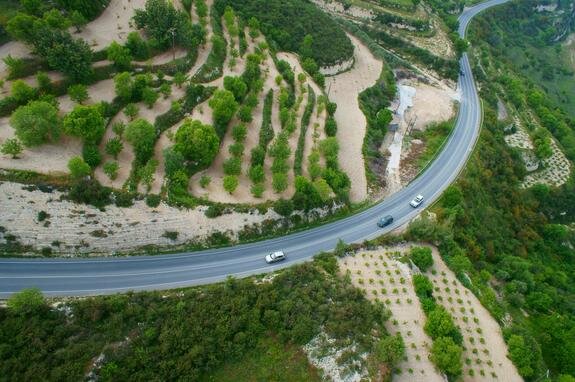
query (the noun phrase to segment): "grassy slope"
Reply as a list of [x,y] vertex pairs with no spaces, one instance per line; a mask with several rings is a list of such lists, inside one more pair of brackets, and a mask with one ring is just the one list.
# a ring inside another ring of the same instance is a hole
[[242,358],[235,361],[227,362],[215,372],[205,378],[204,381],[217,382],[246,382],[250,381],[287,382],[307,381],[312,382],[319,382],[322,380],[317,370],[309,364],[305,354],[297,347],[293,345],[285,345],[275,338],[269,337],[264,339],[260,340],[255,349],[245,354]]

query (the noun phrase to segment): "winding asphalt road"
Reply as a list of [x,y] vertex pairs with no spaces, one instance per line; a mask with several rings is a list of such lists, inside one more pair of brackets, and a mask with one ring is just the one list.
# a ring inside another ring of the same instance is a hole
[[[49,296],[109,294],[134,290],[156,290],[210,283],[223,280],[228,276],[239,277],[267,272],[308,260],[321,251],[333,250],[339,238],[348,243],[357,242],[376,237],[405,223],[421,212],[409,206],[409,201],[420,192],[426,197],[423,207],[434,202],[456,178],[464,166],[472,151],[479,134],[481,121],[481,108],[467,54],[461,58],[461,68],[463,75],[458,79],[462,98],[455,128],[444,148],[433,163],[407,187],[367,210],[344,219],[312,229],[269,240],[227,248],[169,255],[112,258],[74,259],[0,259],[0,299],[24,288],[37,287]],[[460,17],[459,35],[464,36],[469,23],[476,14],[490,7],[504,3],[509,0],[491,0],[465,10]],[[264,256],[275,250],[284,250],[288,256],[287,261],[271,267],[265,263]],[[379,218],[388,214],[395,216],[395,222],[385,229],[378,228],[376,223]]]

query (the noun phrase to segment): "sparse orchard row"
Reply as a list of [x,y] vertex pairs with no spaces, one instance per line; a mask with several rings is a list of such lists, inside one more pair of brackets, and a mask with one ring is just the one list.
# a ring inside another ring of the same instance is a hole
[[[501,380],[512,370],[517,373],[508,358],[498,326],[492,322],[484,321],[485,311],[474,296],[458,281],[438,257],[432,256],[432,251],[426,247],[414,247],[410,252],[405,247],[398,251],[360,251],[352,256],[345,257],[340,260],[340,265],[352,282],[365,291],[369,299],[382,302],[392,313],[388,329],[393,333],[400,333],[406,344],[406,360],[398,366],[402,372],[396,376],[400,379],[410,374],[409,370],[423,372],[431,380],[441,380],[432,361],[445,372],[461,376],[464,380],[471,378],[482,380]],[[409,270],[409,263],[402,263],[406,258],[426,269],[425,277]],[[422,312],[428,311],[427,319]],[[504,349],[493,349],[502,345]],[[503,352],[503,362],[500,357]]]

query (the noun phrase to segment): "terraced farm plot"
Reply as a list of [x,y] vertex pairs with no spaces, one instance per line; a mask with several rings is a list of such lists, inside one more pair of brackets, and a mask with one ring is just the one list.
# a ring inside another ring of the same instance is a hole
[[[443,377],[436,369],[428,358],[433,341],[423,330],[426,318],[414,290],[412,282],[413,270],[405,263],[398,260],[408,254],[413,244],[404,246],[384,247],[376,250],[364,251],[344,258],[339,261],[341,271],[349,275],[353,284],[364,290],[368,299],[384,302],[392,314],[386,326],[391,333],[400,333],[404,341],[406,349],[406,358],[400,365],[394,376],[394,381],[444,381]],[[503,339],[500,327],[471,291],[464,287],[442,260],[434,247],[433,250],[434,266],[426,273],[435,287],[434,295],[438,303],[446,308],[453,317],[463,336],[464,351],[462,358],[464,367],[462,377],[464,381],[521,381],[516,369],[507,357],[507,347]]]

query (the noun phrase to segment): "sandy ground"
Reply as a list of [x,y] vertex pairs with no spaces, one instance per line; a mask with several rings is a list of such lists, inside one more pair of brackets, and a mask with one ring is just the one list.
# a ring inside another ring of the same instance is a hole
[[[400,332],[406,345],[407,361],[400,363],[401,375],[394,375],[393,381],[444,381],[427,357],[432,342],[422,329],[426,319],[413,288],[409,267],[393,259],[398,255],[408,252],[412,244],[400,246],[388,247],[373,251],[363,251],[358,254],[340,260],[340,266],[343,272],[349,271],[354,285],[366,291],[366,295],[369,299],[384,301],[393,314],[387,325],[391,333]],[[464,364],[462,380],[467,381],[522,381],[511,361],[507,357],[507,347],[503,339],[499,325],[482,305],[473,293],[465,288],[443,262],[436,249],[432,247],[435,275],[430,270],[427,275],[438,290],[434,292],[437,302],[445,307],[451,313],[463,336],[465,349],[462,358]],[[471,359],[471,365],[466,365],[466,358]],[[468,373],[472,368],[474,377]],[[482,369],[485,375],[481,375]]]
[[70,30],[74,37],[84,39],[95,51],[100,50],[108,46],[111,42],[116,41],[121,43],[125,42],[129,33],[135,30],[135,26],[131,20],[134,14],[134,10],[144,8],[146,0],[111,0],[110,4],[99,17],[86,25],[80,33],[75,33],[75,29],[73,26]]
[[10,55],[14,58],[22,58],[31,57],[32,53],[28,47],[22,43],[17,41],[11,41],[5,44],[0,45],[0,79],[7,77],[7,66],[2,59]]
[[[207,59],[212,48],[212,44],[211,40],[213,36],[212,26],[210,22],[207,22],[205,27],[206,35],[206,42],[203,46],[199,47],[198,56],[194,65],[187,74],[190,76],[192,76],[203,66]],[[193,3],[192,8],[191,16],[192,20],[199,20],[199,16],[197,16],[196,6]],[[210,14],[213,0],[206,0],[206,4],[208,7],[208,14],[206,18],[208,20],[210,20]]]
[[[75,156],[81,155],[82,149],[82,144],[81,140],[63,135],[59,141],[30,148],[25,148],[19,156],[19,159],[11,159],[11,156],[0,154],[0,168],[7,169],[29,170],[44,174],[57,173],[68,173],[68,161]],[[13,128],[10,126],[8,118],[0,118],[0,144],[3,144],[5,140],[15,136]]]
[[[115,91],[115,87],[113,79],[108,79],[96,83],[87,87],[89,97],[85,104],[95,104],[101,102],[101,101],[112,102],[116,95]],[[58,97],[57,100],[59,104],[60,111],[63,113],[67,113],[71,111],[75,107],[76,103],[70,99],[69,95],[66,95]]]
[[367,124],[364,114],[359,108],[358,95],[367,88],[374,85],[381,73],[383,63],[374,57],[367,47],[354,37],[350,35],[351,40],[355,48],[355,64],[351,70],[332,77],[326,78],[326,86],[329,98],[337,103],[338,107],[335,115],[338,125],[337,137],[340,144],[339,162],[341,167],[349,176],[352,184],[350,198],[352,202],[358,202],[364,200],[367,196],[367,183],[362,148]]
[[446,85],[442,87],[433,86],[418,82],[406,82],[406,85],[410,85],[414,87],[416,91],[413,100],[413,106],[407,109],[405,115],[405,120],[409,123],[413,123],[413,129],[424,130],[426,126],[433,122],[439,122],[449,120],[454,114],[454,102],[460,98],[457,92]]
[[[435,275],[429,271],[427,275],[435,286],[441,291],[434,291],[434,295],[440,304],[448,310],[454,318],[464,338],[463,345],[465,349],[463,353],[463,359],[472,359],[472,365],[464,365],[464,381],[491,381],[496,380],[509,382],[522,381],[515,367],[507,357],[507,347],[502,336],[501,329],[496,321],[482,305],[476,296],[464,287],[442,260],[436,248],[432,248],[433,252]],[[469,369],[474,369],[474,378],[469,375]],[[481,376],[480,370],[485,372],[485,376]],[[473,353],[476,348],[478,354]],[[467,317],[467,323],[463,318]]]
[[[435,370],[434,366],[428,358],[432,342],[431,338],[424,332],[423,327],[426,318],[414,290],[411,280],[411,272],[409,268],[392,258],[398,248],[387,248],[377,251],[369,251],[339,260],[342,272],[349,272],[354,285],[366,291],[366,295],[370,300],[389,301],[388,307],[393,315],[385,325],[391,334],[400,333],[405,342],[407,360],[402,362],[397,366],[402,370],[401,374],[392,376],[394,381],[405,382],[444,382],[441,374]],[[411,367],[413,373],[408,372]],[[404,283],[400,283],[403,277]]]
[[[21,244],[30,245],[37,249],[50,246],[54,252],[66,254],[82,254],[97,255],[118,253],[142,249],[146,246],[171,246],[200,241],[215,232],[225,232],[233,236],[247,225],[262,222],[267,219],[275,220],[279,216],[271,210],[263,215],[254,210],[247,213],[231,213],[209,220],[204,214],[205,207],[189,210],[173,208],[162,203],[156,208],[150,208],[142,201],[138,201],[132,208],[120,208],[109,205],[103,212],[93,207],[60,200],[61,192],[44,193],[40,191],[26,191],[23,184],[4,182],[0,184],[0,203],[3,212],[0,216],[0,225],[6,228],[8,233],[15,235]],[[178,231],[178,238],[173,241],[163,236],[166,231]],[[42,223],[38,222],[37,216],[40,211],[47,211],[50,216]],[[52,244],[56,241],[60,241],[59,247]]]

